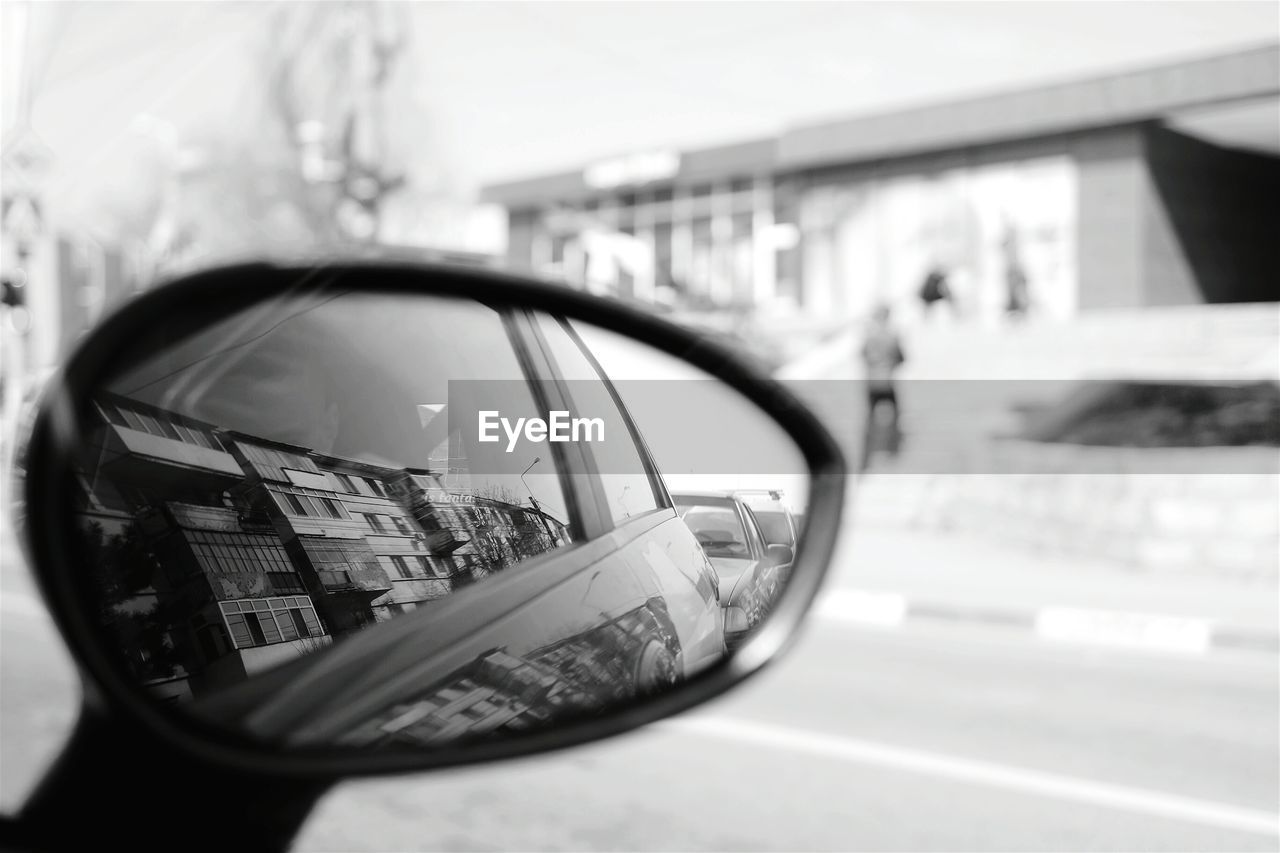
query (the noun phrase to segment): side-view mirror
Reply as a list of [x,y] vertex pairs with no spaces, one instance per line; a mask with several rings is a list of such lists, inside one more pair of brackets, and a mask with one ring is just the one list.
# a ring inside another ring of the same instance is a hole
[[770,566],[780,566],[789,564],[793,562],[795,557],[793,549],[790,546],[781,544],[772,544],[767,546],[766,551],[766,559]]
[[[85,709],[71,745],[23,815],[61,832],[68,801],[92,805],[74,823],[123,824],[143,800],[157,838],[188,825],[217,834],[207,816],[229,808],[272,827],[260,841],[285,840],[319,792],[343,776],[439,767],[527,754],[606,737],[690,708],[741,682],[784,650],[821,584],[840,523],[846,468],[835,441],[796,397],[716,344],[636,310],[561,286],[476,270],[365,263],[301,267],[247,265],[197,274],[137,297],[87,336],[45,391],[22,462],[25,540],[43,595],[84,676]],[[723,591],[748,560],[743,519],[732,511],[703,516],[698,537],[676,510],[673,491],[777,489],[807,521],[796,547],[769,546],[769,561],[794,564],[785,581],[759,592],[764,620],[727,650]],[[100,769],[125,766],[152,786],[100,785]]]

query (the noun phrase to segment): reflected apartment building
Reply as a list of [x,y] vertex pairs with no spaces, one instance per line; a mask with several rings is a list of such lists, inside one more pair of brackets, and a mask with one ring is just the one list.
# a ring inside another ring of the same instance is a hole
[[565,525],[531,508],[445,489],[431,472],[388,468],[237,433],[122,397],[104,394],[97,398],[98,427],[83,461],[79,507],[105,600],[103,623],[118,636],[134,675],[159,695],[177,699],[236,681],[327,645],[337,638],[439,599],[483,576],[556,547],[569,539]]
[[820,319],[865,317],[873,303],[886,300],[907,316],[917,311],[923,279],[935,267],[946,272],[958,314],[978,324],[996,320],[1009,310],[1011,281],[1026,282],[1032,314],[1057,321],[1099,309],[1277,300],[1280,263],[1273,236],[1280,226],[1280,47],[1273,44],[1214,56],[865,116],[795,125],[771,137],[700,149],[644,151],[586,165],[581,169],[494,184],[482,196],[508,210],[508,264],[626,298],[698,309],[793,310]]

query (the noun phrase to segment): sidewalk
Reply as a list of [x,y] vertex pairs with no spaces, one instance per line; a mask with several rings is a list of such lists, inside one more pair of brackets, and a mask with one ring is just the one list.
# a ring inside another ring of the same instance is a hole
[[1280,598],[1274,584],[1221,580],[1203,576],[1144,573],[1109,563],[1050,554],[1039,554],[972,536],[925,531],[861,520],[855,496],[827,589],[824,616],[891,625],[910,618],[974,621],[1030,628],[1044,638],[1099,644],[1145,646],[1176,651],[1202,652],[1223,647],[1247,648],[1280,652]]

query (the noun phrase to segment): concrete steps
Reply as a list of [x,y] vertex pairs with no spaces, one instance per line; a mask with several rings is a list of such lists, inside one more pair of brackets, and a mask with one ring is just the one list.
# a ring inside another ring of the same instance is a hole
[[[1025,322],[990,328],[971,326],[919,326],[902,330],[908,362],[900,372],[898,390],[906,439],[901,457],[876,469],[902,473],[965,472],[982,456],[976,449],[990,436],[1017,432],[1025,410],[1054,403],[1066,397],[1081,381],[1101,379],[1141,379],[1237,381],[1280,380],[1280,304],[1261,304],[1164,307],[1089,313],[1069,323]],[[860,329],[851,329],[778,371],[836,432],[849,449],[860,451],[866,414],[859,359]]]

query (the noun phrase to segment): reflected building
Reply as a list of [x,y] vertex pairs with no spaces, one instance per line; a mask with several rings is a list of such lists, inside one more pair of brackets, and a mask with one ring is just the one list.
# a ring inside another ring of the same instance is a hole
[[351,512],[339,497],[336,485],[306,449],[228,432],[228,439],[245,476],[235,493],[238,501],[269,521],[304,581],[307,593],[311,596],[331,633],[336,636],[365,627],[374,621],[372,601],[391,591],[391,581],[379,561],[374,545],[364,535],[371,530],[367,519],[358,512]]
[[580,633],[521,655],[507,648],[492,649],[414,696],[402,699],[342,734],[338,741],[347,746],[367,747],[426,746],[491,735],[515,734],[572,716],[590,714],[676,683],[676,659],[679,647],[663,601],[652,599],[641,606]]
[[328,641],[311,601],[270,520],[238,498],[246,477],[232,450],[234,443],[214,426],[121,397],[101,395],[95,404],[98,420],[86,450],[81,499],[89,547],[99,551],[88,560],[104,592],[104,625],[118,636],[134,674],[160,694],[176,699],[209,687],[238,680]]
[[427,470],[389,468],[238,433],[134,400],[104,393],[98,396],[79,481],[78,508],[102,595],[102,623],[116,638],[134,675],[158,694],[175,700],[226,685],[328,645],[335,639],[442,598],[457,589],[569,542],[568,526],[536,507],[444,486],[444,478]]
[[471,491],[447,486],[446,475],[420,469],[407,469],[396,474],[391,483],[392,490],[424,532],[427,544],[455,586],[466,585],[524,560],[530,559],[568,543],[570,536],[567,525],[536,506],[522,506],[509,496],[501,498],[475,494]]

